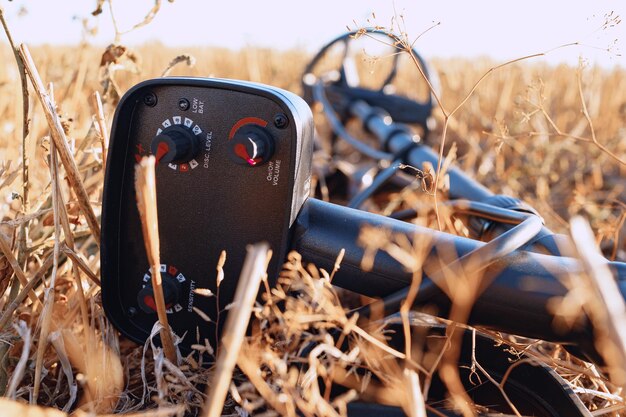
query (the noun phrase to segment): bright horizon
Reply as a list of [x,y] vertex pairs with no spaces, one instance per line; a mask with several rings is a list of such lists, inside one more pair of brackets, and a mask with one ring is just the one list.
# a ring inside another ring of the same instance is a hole
[[[441,22],[416,42],[416,49],[428,57],[470,57],[486,56],[502,61],[547,51],[564,44],[579,42],[585,45],[557,49],[546,56],[545,61],[553,64],[563,62],[576,65],[580,55],[591,64],[626,67],[626,57],[617,55],[626,50],[626,22],[602,29],[606,14],[613,12],[613,16],[626,16],[626,2],[611,0],[589,2],[573,1],[528,0],[523,2],[481,1],[436,1],[415,3],[408,0],[385,1],[367,0],[318,0],[316,4],[292,1],[268,0],[253,2],[232,0],[228,2],[216,3],[206,1],[176,0],[173,4],[163,0],[161,10],[150,24],[123,36],[122,43],[133,45],[154,41],[173,47],[210,46],[238,49],[248,46],[267,47],[282,50],[300,48],[312,52],[346,30],[346,25],[352,28],[376,24],[388,27],[394,14],[403,15],[409,35],[414,38],[437,22]],[[114,34],[108,4],[104,5],[102,14],[96,18],[91,16],[97,1],[69,0],[58,2],[27,0],[1,1],[16,41],[31,44],[77,44],[83,37],[81,18],[89,18],[90,25],[98,24],[98,35],[88,38],[89,43],[106,44],[113,42]],[[135,0],[123,2],[119,0],[113,3],[120,28],[124,29],[141,20],[154,4],[154,0]],[[20,16],[21,7],[27,12]],[[0,42],[6,43],[5,35]]]

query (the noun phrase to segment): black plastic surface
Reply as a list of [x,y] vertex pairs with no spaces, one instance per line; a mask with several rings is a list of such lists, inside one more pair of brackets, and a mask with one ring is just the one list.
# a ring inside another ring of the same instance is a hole
[[[183,337],[182,349],[207,338],[215,347],[217,332],[214,324],[223,322],[226,307],[234,294],[247,244],[265,240],[277,254],[285,254],[288,248],[289,229],[308,194],[313,130],[310,110],[302,100],[293,94],[271,87],[249,83],[212,79],[167,78],[147,81],[130,90],[119,104],[113,125],[104,190],[102,248],[102,294],[105,311],[119,330],[134,341],[144,342],[157,318],[155,314],[145,313],[138,305],[137,295],[151,278],[136,203],[134,184],[134,167],[141,157],[148,155],[153,138],[170,125],[181,123],[193,131],[202,143],[202,148],[196,157],[185,164],[159,163],[156,168],[156,182],[162,269],[177,279],[179,297],[170,309],[169,322],[178,336]],[[259,126],[273,138],[273,156],[258,167],[235,164],[229,156],[229,142],[238,130],[249,125]],[[225,277],[218,289],[216,283],[216,267],[222,250],[226,250]],[[268,268],[269,277],[276,277],[283,260],[280,256],[274,256]],[[277,128],[272,121],[278,113],[289,118],[286,127]],[[156,106],[145,106],[143,98],[148,93],[157,95]],[[210,289],[215,296],[205,297],[193,292],[198,288]],[[187,111],[181,111],[177,104],[183,98],[192,103]],[[195,312],[196,308],[208,315],[213,322],[206,322]]]

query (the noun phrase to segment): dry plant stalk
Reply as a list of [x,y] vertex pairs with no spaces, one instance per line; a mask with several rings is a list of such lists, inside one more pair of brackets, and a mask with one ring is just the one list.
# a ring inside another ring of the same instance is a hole
[[98,127],[102,151],[102,166],[106,169],[106,159],[109,142],[109,136],[105,118],[104,113],[102,101],[100,95],[97,90],[93,95],[93,100],[96,110],[96,120]]
[[[57,342],[54,349],[63,346],[63,352],[56,351],[61,356],[66,355],[73,368],[77,369],[84,376],[86,393],[81,400],[82,405],[86,405],[98,412],[109,412],[114,409],[124,385],[124,375],[121,362],[116,352],[105,343],[98,343],[96,333],[89,321],[89,311],[82,286],[78,264],[73,260],[72,270],[76,283],[82,327],[82,336],[76,336],[71,331],[61,328],[60,333],[62,343]],[[52,180],[52,195],[55,226],[55,244],[53,256],[53,271],[49,289],[47,289],[42,316],[43,323],[38,348],[36,375],[40,368],[39,360],[47,344],[43,341],[48,341],[48,334],[63,326],[52,321],[53,314],[56,272],[62,242],[58,233],[63,230],[65,237],[65,245],[69,248],[74,248],[74,238],[71,232],[60,186],[56,146],[51,141],[50,148],[50,168]],[[35,381],[36,394],[39,379]]]
[[[20,55],[19,50],[16,46],[13,39],[4,15],[4,10],[0,6],[0,20],[6,34],[14,55],[19,71],[22,90],[22,173],[23,193],[24,211],[27,212],[29,208],[28,188],[29,180],[29,171],[28,173],[29,162],[26,156],[26,141],[29,134],[29,113],[30,107],[29,102],[28,81],[24,62]],[[26,239],[25,229],[24,225],[21,232],[23,239]],[[20,244],[25,245],[24,241]]]
[[162,327],[160,334],[162,343],[166,358],[173,364],[178,364],[177,355],[168,321],[162,286],[162,279],[160,269],[160,252],[156,190],[155,165],[155,159],[153,155],[142,159],[136,167],[135,175],[135,186],[137,198],[137,204],[140,216],[145,246],[149,262],[152,270],[151,279],[158,319]]
[[12,375],[7,389],[6,396],[12,399],[15,399],[18,386],[23,378],[25,369],[28,363],[32,337],[30,330],[24,321],[19,321],[17,325],[13,325],[23,341],[22,353]]
[[268,243],[262,242],[248,247],[246,256],[233,301],[221,337],[220,346],[216,360],[216,367],[209,387],[207,400],[203,414],[206,417],[219,417],[222,412],[224,401],[226,397],[234,369],[250,318],[251,314],[261,282],[266,273],[269,247]]
[[100,244],[100,226],[90,203],[89,196],[82,182],[78,168],[68,145],[66,136],[54,102],[50,97],[43,83],[26,45],[22,44],[20,47],[20,55],[25,64],[26,69],[32,84],[43,108],[50,130],[51,136],[58,150],[61,161],[65,169],[69,183],[77,197],[78,204],[86,219],[88,225],[98,245]]
[[[44,354],[48,345],[48,338],[51,331],[55,301],[55,290],[58,273],[59,265],[60,246],[61,242],[60,235],[61,228],[60,224],[59,201],[60,188],[58,186],[59,179],[56,147],[52,141],[50,147],[50,167],[52,195],[52,202],[54,218],[54,238],[53,261],[52,273],[50,279],[49,286],[44,289],[44,305],[40,317],[40,333],[39,342],[37,346],[35,369],[35,377],[32,400],[33,404],[37,403],[41,381],[41,376],[43,365]],[[51,97],[53,104],[55,100]]]
[[[424,407],[418,393],[409,391],[421,388],[414,377],[409,385],[403,371],[404,365],[415,370],[421,369],[419,365],[385,343],[385,336],[379,323],[366,330],[357,325],[358,315],[354,314],[348,316],[329,282],[329,275],[311,265],[303,266],[299,254],[291,252],[276,286],[272,289],[271,298],[255,312],[261,327],[245,343],[237,363],[258,394],[251,399],[247,382],[238,387],[239,403],[247,412],[253,414],[268,406],[285,416],[307,415],[312,416],[346,416],[345,403],[358,397],[400,407],[410,414],[409,395],[417,407]],[[340,384],[350,389],[346,394],[332,399],[326,395],[334,384]],[[372,373],[381,381],[371,380]]]
[[[70,252],[78,256],[74,251],[75,247],[75,242],[69,222],[69,218],[60,187],[60,183],[56,180],[56,192],[58,200],[59,219],[64,233],[64,244],[61,250],[66,254]],[[80,265],[75,259],[70,256],[72,260],[72,271],[76,284],[77,292],[82,319],[83,331],[85,335],[85,339],[89,341],[88,333],[89,329],[89,311],[83,288],[80,272]],[[55,148],[52,144],[51,151],[54,151],[55,170],[57,170],[56,161],[57,161]],[[97,278],[97,284],[100,288],[100,282]]]
[[405,369],[404,374],[408,388],[409,393],[408,406],[405,412],[411,417],[426,417],[426,410],[423,396],[419,382],[419,376],[417,372],[409,369]]
[[607,363],[613,382],[626,389],[626,304],[611,272],[606,264],[606,260],[599,251],[594,242],[594,235],[588,223],[581,217],[577,216],[571,219],[573,240],[585,268],[588,286],[594,295],[587,302],[587,309],[595,328],[595,344],[599,352]]
[[62,249],[65,254],[71,259],[74,265],[85,273],[88,277],[97,287],[101,287],[101,282],[97,275],[91,270],[86,261],[82,258],[80,254],[72,249],[70,244],[67,241],[66,244]]

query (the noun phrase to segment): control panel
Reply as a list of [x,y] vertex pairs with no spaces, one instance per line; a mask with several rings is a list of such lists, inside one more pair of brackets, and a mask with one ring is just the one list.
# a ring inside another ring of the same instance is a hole
[[[145,156],[154,155],[156,160],[156,185],[163,289],[170,325],[181,339],[182,350],[207,339],[214,346],[236,288],[248,244],[267,241],[274,253],[268,268],[269,278],[277,276],[288,248],[290,229],[309,192],[313,129],[311,113],[305,102],[294,94],[270,86],[230,80],[191,78],[163,78],[144,82],[131,89],[119,103],[114,120],[108,156],[103,199],[101,260],[103,305],[110,320],[126,336],[138,342],[144,342],[157,318],[151,280],[152,272],[147,259],[134,188],[134,166]],[[216,267],[222,250],[226,252],[223,281],[218,284]]]

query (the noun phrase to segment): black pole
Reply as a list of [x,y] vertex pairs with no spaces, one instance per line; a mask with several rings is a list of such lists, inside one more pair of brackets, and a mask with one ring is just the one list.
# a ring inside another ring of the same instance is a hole
[[[403,298],[402,293],[411,283],[414,273],[383,250],[377,251],[371,270],[363,271],[362,264],[365,253],[362,243],[358,243],[363,227],[370,227],[400,235],[414,246],[425,245],[430,248],[422,265],[416,265],[422,272],[422,283],[415,303],[416,307],[434,306],[438,315],[447,316],[451,303],[449,298],[431,278],[441,279],[443,266],[483,248],[486,243],[440,232],[401,221],[313,199],[307,199],[293,229],[292,248],[300,253],[304,260],[328,271],[332,271],[340,251],[345,248],[345,256],[333,279],[333,284],[357,293],[378,298],[401,297],[397,300],[389,300],[388,305],[399,305]],[[479,279],[484,287],[472,308],[469,324],[480,325],[511,333],[558,342],[576,342],[584,352],[596,358],[590,321],[583,319],[577,327],[560,332],[554,325],[554,316],[549,307],[551,300],[565,296],[569,290],[562,284],[564,278],[582,272],[580,261],[575,259],[519,250],[495,260],[476,274],[474,279]],[[610,263],[618,277],[621,294],[626,298],[626,263]],[[445,276],[452,285],[455,281],[455,276]],[[458,269],[450,274],[460,273]]]

